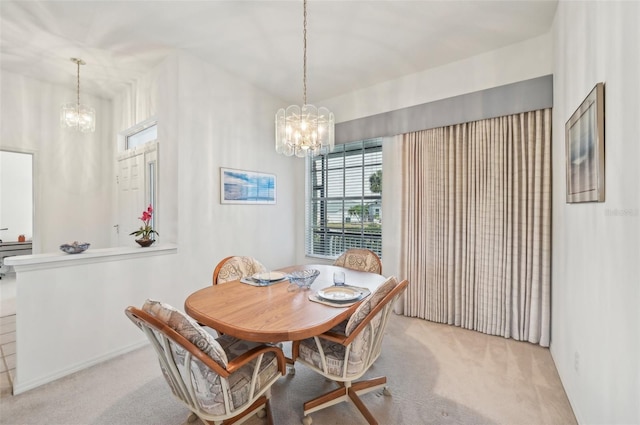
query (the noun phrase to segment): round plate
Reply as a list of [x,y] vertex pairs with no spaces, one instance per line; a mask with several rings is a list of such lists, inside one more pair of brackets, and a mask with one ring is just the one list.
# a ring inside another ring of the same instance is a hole
[[317,294],[320,297],[326,300],[339,302],[342,301],[350,301],[358,299],[363,293],[361,290],[354,288],[346,286],[333,286],[318,291]]
[[252,277],[254,280],[263,281],[275,281],[284,279],[286,276],[286,274],[281,272],[275,271],[269,271],[271,272],[267,272],[257,273],[253,274]]

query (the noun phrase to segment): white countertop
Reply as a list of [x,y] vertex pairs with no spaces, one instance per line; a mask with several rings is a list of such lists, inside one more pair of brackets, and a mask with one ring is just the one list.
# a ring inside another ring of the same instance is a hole
[[69,254],[61,252],[11,256],[4,259],[4,264],[12,267],[17,272],[24,270],[72,266],[84,263],[90,263],[106,261],[116,261],[144,256],[171,254],[177,253],[177,245],[168,243],[163,243],[144,248],[136,246],[128,247],[119,247],[95,249],[90,248],[82,253],[76,254]]

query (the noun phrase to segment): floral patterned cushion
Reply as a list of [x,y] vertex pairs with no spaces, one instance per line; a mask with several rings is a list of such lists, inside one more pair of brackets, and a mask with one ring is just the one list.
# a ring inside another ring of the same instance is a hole
[[[229,378],[229,384],[231,388],[232,397],[234,406],[239,406],[248,401],[251,380],[257,363],[257,359],[254,360],[233,373]],[[265,353],[262,362],[258,371],[256,387],[255,391],[258,392],[272,380],[275,376],[280,376],[276,356],[273,352]],[[226,335],[224,335],[218,339],[231,361],[240,355],[261,344],[242,340]]]
[[234,256],[225,261],[224,265],[220,269],[217,278],[217,284],[240,279],[243,277],[250,276],[257,273],[266,271],[266,267],[257,260],[251,257],[241,256]]
[[[366,367],[366,363],[371,333],[368,327],[352,342],[349,354],[346,377],[357,375],[361,373]],[[345,360],[346,347],[341,344],[329,341],[319,338],[326,360],[328,373],[337,376],[343,376]],[[314,338],[309,338],[300,342],[299,349],[299,358],[302,360],[312,364],[322,370],[322,361]]]
[[345,328],[345,335],[349,336],[351,333],[377,305],[398,283],[395,277],[390,277],[381,285],[368,297],[362,302],[351,316],[348,321]]
[[380,274],[382,273],[380,259],[375,253],[367,249],[349,249],[342,254],[334,261],[333,265],[347,268],[355,270],[363,271]]
[[148,299],[143,305],[142,310],[150,314],[165,323],[192,343],[224,368],[226,368],[228,361],[227,356],[225,352],[218,342],[190,317],[184,314],[168,304],[153,300]]
[[[213,415],[220,415],[225,413],[224,399],[222,389],[221,377],[196,358],[192,358],[189,372],[184,363],[184,349],[180,346],[172,344],[172,349],[180,373],[185,382],[192,381],[196,394],[196,399],[201,409]],[[258,359],[256,358],[236,371],[227,378],[232,411],[239,409],[251,401],[249,400],[251,381]],[[265,353],[256,377],[256,385],[255,392],[256,394],[280,374],[278,368],[275,353]],[[260,344],[237,339],[224,334],[217,340],[224,349],[229,359],[232,360],[255,346]]]

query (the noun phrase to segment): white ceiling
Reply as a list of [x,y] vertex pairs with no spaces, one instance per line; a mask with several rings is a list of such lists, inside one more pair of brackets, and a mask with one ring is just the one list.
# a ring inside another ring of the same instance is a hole
[[[81,68],[81,91],[109,98],[146,73],[176,49],[181,49],[243,78],[290,103],[302,103],[302,1],[244,1],[180,1],[17,1],[1,0],[0,5],[0,65],[3,70],[74,87],[76,67],[68,58],[79,57],[88,63]],[[308,102],[312,103],[384,81],[401,77],[525,40],[548,32],[551,27],[558,0],[464,1],[445,0],[401,1],[352,1],[308,0]]]

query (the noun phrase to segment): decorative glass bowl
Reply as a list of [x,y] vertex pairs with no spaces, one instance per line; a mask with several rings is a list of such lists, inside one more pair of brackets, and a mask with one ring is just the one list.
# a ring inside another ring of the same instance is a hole
[[66,244],[60,245],[60,249],[64,252],[70,254],[75,254],[83,252],[90,247],[90,243],[79,243],[76,241],[71,244]]
[[305,270],[301,270],[290,273],[289,279],[291,283],[297,285],[298,288],[304,290],[308,290],[312,284],[319,275],[320,271],[316,269],[307,269]]

